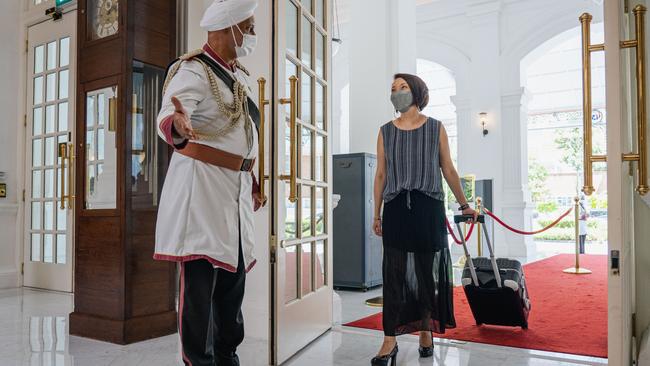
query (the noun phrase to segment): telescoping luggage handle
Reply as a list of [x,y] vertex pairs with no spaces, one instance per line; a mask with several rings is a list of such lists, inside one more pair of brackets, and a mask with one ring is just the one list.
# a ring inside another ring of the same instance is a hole
[[[469,268],[472,279],[475,286],[479,287],[479,284],[475,268],[469,250],[468,250],[466,241],[459,223],[470,222],[474,220],[474,215],[454,215],[454,221],[460,235],[466,258],[469,264]],[[491,242],[486,225],[481,225],[484,233],[490,255],[490,259],[494,273],[498,288],[502,287],[501,279],[499,269],[496,260]],[[478,215],[477,220],[480,223],[485,223],[485,215]]]

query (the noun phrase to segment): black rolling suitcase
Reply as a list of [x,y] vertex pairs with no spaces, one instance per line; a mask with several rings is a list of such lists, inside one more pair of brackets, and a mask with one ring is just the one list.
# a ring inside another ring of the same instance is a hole
[[[471,221],[474,217],[465,215],[456,215],[454,220],[462,241],[466,257],[466,261],[462,276],[462,284],[477,325],[485,324],[507,326],[520,326],[524,329],[528,329],[528,317],[531,307],[522,266],[520,261],[503,258],[495,259],[491,241],[485,225],[481,225],[483,230],[490,255],[490,258],[483,257],[471,258],[465,239],[460,228],[460,223]],[[485,217],[481,214],[478,218],[479,223],[485,223]]]

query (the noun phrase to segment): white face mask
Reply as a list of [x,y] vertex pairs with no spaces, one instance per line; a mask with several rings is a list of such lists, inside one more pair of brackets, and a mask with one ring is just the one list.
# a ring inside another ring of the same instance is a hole
[[247,34],[242,32],[238,25],[235,25],[239,32],[243,35],[242,45],[237,45],[236,39],[234,35],[234,28],[232,32],[235,43],[235,48],[236,54],[238,58],[247,56],[253,53],[256,47],[257,43],[257,36],[255,35]]

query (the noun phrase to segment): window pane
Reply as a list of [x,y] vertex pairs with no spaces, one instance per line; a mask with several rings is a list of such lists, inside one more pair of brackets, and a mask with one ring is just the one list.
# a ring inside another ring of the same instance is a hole
[[307,12],[311,14],[312,12],[312,0],[301,0],[301,2],[303,9]]
[[317,22],[326,29],[327,29],[325,22],[325,18],[324,16],[326,12],[325,7],[325,0],[316,0],[316,4],[315,15]]
[[105,107],[106,101],[105,94],[99,94],[97,100],[97,125],[103,125],[105,122]]
[[325,141],[323,136],[317,134],[316,141],[316,150],[315,161],[314,159],[315,165],[314,169],[315,171],[315,175],[314,180],[319,181],[323,181],[325,177],[325,144],[324,146]]
[[45,124],[45,133],[53,133],[55,130],[55,120],[56,106],[54,105],[49,105],[46,107]]
[[302,133],[301,138],[300,169],[300,177],[304,179],[312,179],[312,140],[312,135],[310,130],[306,128],[301,128]]
[[324,188],[318,187],[316,189],[315,207],[316,231],[315,235],[320,235],[324,233],[324,227],[325,223],[324,218],[325,207],[324,194]]
[[322,288],[325,284],[325,269],[327,268],[325,258],[325,245],[323,241],[317,241],[315,247],[316,254],[315,257],[315,267],[316,285],[316,289]]
[[56,263],[61,264],[65,264],[66,262],[66,251],[67,247],[66,236],[65,234],[58,234],[56,240]]
[[37,138],[33,140],[32,145],[32,166],[37,167],[42,165],[42,140]]
[[69,64],[70,50],[70,38],[68,37],[60,40],[60,67],[64,67],[68,65]]
[[33,104],[36,105],[41,104],[43,101],[43,78],[44,77],[41,76],[34,78],[34,87]]
[[312,191],[311,187],[303,186],[301,188],[301,202],[302,214],[301,222],[302,232],[302,237],[308,237],[313,235],[312,226],[311,204],[312,196]]
[[324,77],[324,62],[325,46],[326,42],[325,41],[325,37],[320,32],[316,32],[316,72],[320,77]]
[[101,128],[97,130],[97,159],[100,160],[104,160],[105,153],[104,149],[105,143],[105,137],[104,130],[105,129]]
[[57,52],[57,43],[58,42],[54,41],[47,44],[47,70],[51,70],[55,68],[56,68]]
[[41,107],[37,107],[39,108],[34,108],[33,113],[33,126],[32,133],[34,136],[43,134],[43,111]]
[[87,107],[86,116],[86,126],[89,127],[94,127],[95,123],[95,110],[94,112],[95,97],[93,96],[88,96],[86,102],[86,109]]
[[289,184],[285,184],[285,238],[287,239],[296,238],[297,215],[296,210],[296,203],[289,202],[289,195],[290,191]]
[[53,263],[53,248],[54,250],[53,235],[51,234],[46,234],[44,235],[43,236],[44,240],[43,245],[43,262],[48,263]]
[[325,87],[318,82],[316,84],[316,99],[315,103],[316,115],[316,126],[321,129],[325,129],[324,123],[326,106],[325,99]]
[[[285,69],[286,76],[285,81],[285,98],[289,98],[290,97],[291,87],[290,80],[289,80],[291,76],[294,76],[298,77],[297,66],[292,62],[288,60],[286,60]],[[287,118],[288,117],[288,113],[290,113],[290,107],[287,103],[287,105],[285,105],[285,110],[287,114]]]
[[311,92],[312,82],[312,78],[307,74],[303,72],[301,80],[301,101],[302,99],[301,108],[301,118],[303,122],[308,123],[312,123],[312,96]]
[[44,59],[45,61],[44,54],[45,50],[44,45],[40,45],[40,46],[35,47],[34,54],[34,74],[37,74],[43,72],[44,68]]
[[65,103],[60,103],[58,106],[58,131],[61,132],[67,132],[68,130],[68,102],[63,102]]
[[311,59],[312,43],[312,24],[307,18],[303,16],[302,19],[302,50],[301,54],[302,54],[301,58],[304,63],[310,68],[312,67]]
[[52,169],[46,169],[45,172],[44,193],[45,198],[50,198],[54,197],[54,170]]
[[291,0],[287,0],[287,12],[286,35],[286,46],[288,51],[294,55],[297,55],[298,33],[298,10]]
[[298,295],[297,286],[297,259],[296,246],[292,246],[285,249],[286,254],[285,255],[285,304],[293,300],[297,299]]
[[86,138],[86,159],[89,161],[95,161],[96,159],[96,155],[95,151],[96,147],[94,141],[94,131],[90,130],[91,131],[87,131]]
[[53,137],[49,137],[45,139],[45,164],[46,166],[50,166],[54,165],[55,160],[54,158],[56,150],[55,147],[55,138]]
[[56,73],[52,73],[47,75],[46,88],[46,101],[49,102],[54,101],[56,98],[56,86],[57,88],[56,79]]
[[40,198],[42,195],[42,171],[38,170],[36,170],[32,172],[32,188],[31,186],[32,194],[32,198]]
[[54,230],[54,202],[52,201],[48,201],[44,203],[44,230],[48,230],[49,231]]
[[57,230],[60,231],[66,231],[67,229],[67,211],[65,208],[63,209],[60,208],[60,202],[58,202],[56,206],[57,210]]
[[69,80],[69,70],[64,70],[59,73],[59,99],[64,99],[68,98]]
[[35,233],[31,235],[31,261],[40,261],[41,259],[41,235],[36,233]]
[[42,212],[41,210],[42,208],[41,202],[32,202],[31,209],[31,229],[34,230],[41,230],[42,228],[41,222]]
[[311,267],[312,259],[312,243],[301,244],[301,292],[303,296],[311,292],[312,292],[312,265]]

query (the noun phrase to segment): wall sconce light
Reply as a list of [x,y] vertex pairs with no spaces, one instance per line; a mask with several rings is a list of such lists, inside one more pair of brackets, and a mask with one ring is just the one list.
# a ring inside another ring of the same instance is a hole
[[486,112],[482,112],[478,115],[480,116],[480,120],[482,127],[483,136],[485,136],[488,134],[488,130],[486,129],[487,119],[487,114]]

